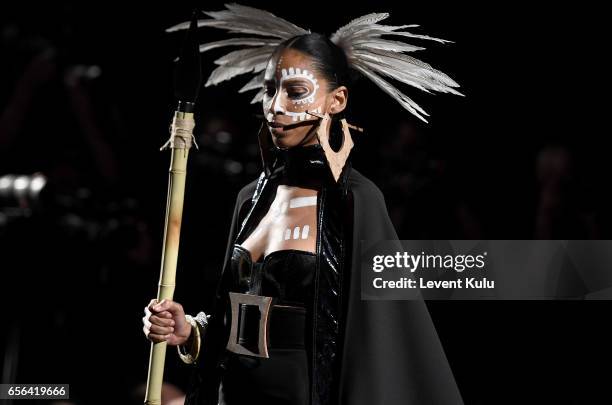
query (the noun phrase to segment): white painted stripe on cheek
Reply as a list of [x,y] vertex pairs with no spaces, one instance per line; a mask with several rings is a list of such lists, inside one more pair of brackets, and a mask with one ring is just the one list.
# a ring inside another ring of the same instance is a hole
[[294,228],[293,233],[293,239],[299,239],[300,231],[300,227],[298,226]]
[[275,96],[275,100],[273,108],[273,113],[280,112],[284,112],[284,109],[281,108],[280,103],[280,99],[281,95],[280,94],[276,94]]

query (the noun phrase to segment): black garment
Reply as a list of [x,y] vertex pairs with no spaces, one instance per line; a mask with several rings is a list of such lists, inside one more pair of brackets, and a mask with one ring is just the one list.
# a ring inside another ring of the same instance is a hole
[[234,244],[242,241],[260,221],[273,199],[278,185],[283,181],[298,185],[318,179],[320,190],[317,200],[317,260],[310,312],[306,318],[307,338],[305,343],[310,381],[309,393],[310,405],[361,405],[384,404],[395,405],[418,404],[454,405],[463,403],[426,307],[423,301],[362,301],[360,285],[360,249],[368,249],[368,241],[397,240],[397,235],[389,218],[382,193],[376,186],[347,163],[338,184],[333,180],[319,145],[276,151],[272,165],[238,194],[230,232],[224,267],[217,290],[216,303],[204,341],[199,366],[194,373],[186,404],[218,405],[220,378],[228,360],[224,349],[228,336],[227,293],[231,285],[231,260]]
[[[270,341],[269,358],[260,358],[233,353],[229,354],[221,378],[220,405],[260,404],[297,405],[309,405],[309,381],[307,355],[304,344],[307,302],[311,299],[316,258],[314,253],[291,249],[272,252],[261,261],[252,264],[250,253],[242,246],[234,245],[231,263],[232,279],[232,291],[247,292],[277,298],[270,311]],[[242,345],[257,353],[259,310],[255,308],[243,308],[241,320],[248,319],[240,325],[240,341]]]

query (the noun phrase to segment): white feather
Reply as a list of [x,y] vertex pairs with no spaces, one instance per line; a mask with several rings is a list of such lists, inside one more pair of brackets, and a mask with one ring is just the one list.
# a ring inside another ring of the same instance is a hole
[[247,91],[261,88],[263,85],[265,73],[265,71],[264,71],[259,74],[260,75],[255,76],[246,84],[238,91],[241,93]]
[[423,121],[427,122],[423,116],[427,116],[426,112],[411,99],[390,83],[383,79],[381,75],[418,89],[429,93],[433,91],[463,95],[453,88],[460,86],[444,73],[435,69],[426,63],[404,54],[425,48],[398,41],[383,39],[382,36],[391,36],[435,41],[443,43],[452,42],[442,39],[400,30],[419,27],[415,25],[405,25],[393,26],[378,23],[386,18],[388,14],[369,14],[358,18],[341,28],[332,35],[331,40],[345,50],[350,66],[372,81],[385,92],[395,99],[403,107]]
[[202,44],[199,47],[200,52],[205,52],[212,49],[228,46],[254,46],[273,45],[277,45],[281,42],[277,39],[253,38],[241,37],[243,38],[233,38]]
[[449,93],[459,95],[463,95],[451,87],[441,83],[437,83],[429,79],[426,79],[408,70],[400,71],[392,67],[389,67],[381,63],[372,63],[364,60],[359,63],[369,68],[374,73],[383,75],[400,82],[414,87],[429,93],[433,91],[445,93]]
[[238,66],[219,66],[212,72],[207,81],[205,85],[207,87],[211,85],[216,85],[224,81],[229,80],[239,75],[247,73],[257,73],[265,69],[267,64],[267,60],[263,62],[256,65]]
[[391,51],[398,52],[411,52],[425,49],[425,48],[417,46],[404,43],[403,42],[386,40],[381,38],[370,38],[353,41],[352,45],[354,49],[361,48],[371,48]]
[[274,50],[275,46],[264,46],[260,47],[236,50],[229,53],[215,60],[214,63],[218,65],[233,65],[239,62],[255,57],[262,56],[269,57]]
[[440,71],[433,68],[429,65],[413,57],[399,53],[380,50],[371,50],[364,54],[356,50],[356,55],[361,57],[370,59],[370,63],[377,63],[389,70],[395,71],[398,75],[405,74],[413,75],[419,78],[423,79],[424,84],[428,83],[436,87],[434,90],[439,91],[452,92],[455,94],[461,94],[449,88],[460,86],[448,76]]
[[[310,32],[264,10],[232,3],[224,5],[228,10],[216,11],[207,11],[203,13],[213,19],[206,20],[198,20],[198,27],[213,27],[227,30],[234,33],[240,33],[261,35],[287,39],[293,36],[306,34]],[[166,32],[172,32],[189,28],[189,22],[183,22],[167,29]]]
[[379,37],[383,35],[392,35],[421,39],[436,41],[442,43],[452,43],[452,41],[447,40],[429,36],[425,35],[415,34],[405,31],[397,31],[382,29],[377,27],[371,29],[367,31],[363,31],[356,34],[352,40],[356,40],[362,38],[375,37]]
[[411,99],[389,83],[374,73],[370,71],[367,67],[363,66],[359,63],[354,65],[355,69],[363,74],[371,80],[386,93],[400,103],[400,105],[417,117],[427,123],[427,121],[421,114],[428,116],[426,112]]
[[[345,51],[349,65],[370,80],[399,103],[404,108],[426,123],[424,116],[428,115],[420,106],[381,76],[383,76],[426,92],[439,92],[463,95],[455,89],[460,86],[447,75],[424,62],[405,54],[424,49],[423,47],[381,37],[391,36],[409,39],[427,40],[447,43],[451,41],[410,32],[403,30],[419,26],[414,24],[393,26],[379,23],[389,17],[389,13],[371,13],[354,19],[336,31],[329,39]],[[241,88],[239,92],[260,89],[251,102],[255,103],[263,99],[265,92],[263,84],[265,68],[276,47],[284,40],[311,32],[263,10],[233,3],[225,5],[225,10],[204,12],[210,19],[198,20],[198,27],[209,27],[222,29],[234,34],[249,35],[212,42],[200,45],[201,52],[228,46],[238,46],[242,48],[223,55],[215,61],[218,66],[211,74],[205,85],[214,85],[246,73],[257,74]],[[189,21],[171,27],[166,31],[171,32],[189,28]]]
[[252,100],[251,103],[252,104],[262,101],[265,93],[265,88],[262,88],[255,96]]
[[344,26],[338,29],[330,38],[333,43],[340,38],[348,38],[351,34],[353,32],[361,27],[365,26],[369,26],[385,19],[389,17],[389,13],[371,13],[354,19],[350,22]]
[[281,18],[267,11],[255,8],[232,3],[225,6],[235,13],[250,19],[254,17],[259,19],[264,22],[269,22],[273,25],[278,27],[282,32],[286,32],[290,36],[302,35],[310,33],[310,31],[304,29]]
[[[245,48],[230,52],[214,61],[219,66],[210,74],[205,86],[215,85],[245,73],[258,73],[265,69],[267,62],[276,47],[284,40],[300,35],[308,34],[310,32],[267,11],[233,3],[224,5],[227,10],[203,12],[211,19],[204,19],[198,20],[197,27],[211,27],[225,30],[231,33],[253,35],[262,37],[241,37],[212,42],[200,45],[200,51],[204,52],[212,49],[229,46],[241,46]],[[167,29],[167,33],[189,28],[190,22],[183,22]],[[252,80],[240,90],[244,91],[258,88],[262,85],[256,86]]]

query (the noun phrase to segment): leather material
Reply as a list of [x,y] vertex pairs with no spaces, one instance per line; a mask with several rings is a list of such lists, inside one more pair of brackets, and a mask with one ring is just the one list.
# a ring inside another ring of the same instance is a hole
[[[313,292],[305,303],[307,310],[306,331],[311,331],[306,338],[306,348],[309,360],[309,366],[311,405],[325,405],[336,404],[338,394],[340,325],[344,325],[344,320],[340,318],[343,299],[342,289],[346,252],[346,218],[345,213],[352,208],[347,206],[351,201],[346,192],[347,177],[351,166],[348,162],[338,183],[333,180],[325,159],[321,146],[317,144],[309,146],[277,151],[275,163],[269,176],[261,175],[251,201],[251,207],[238,232],[235,243],[241,243],[258,225],[275,197],[276,189],[279,184],[285,184],[318,189],[317,206],[317,228],[316,257]],[[236,269],[237,280],[243,287],[247,286],[246,277],[240,269]],[[262,288],[262,295],[266,295]]]
[[275,303],[281,305],[291,305],[303,307],[311,298],[314,278],[314,270],[316,263],[316,254],[308,252],[292,249],[281,250],[272,252],[265,257],[262,262],[253,263],[249,251],[243,247],[235,244],[232,256],[231,268],[233,280],[232,291],[274,297],[276,298]]
[[[338,255],[339,261],[341,315],[338,321],[338,333],[335,366],[313,354],[320,353],[321,341],[333,342],[334,328],[306,329],[315,332],[308,344],[310,353],[307,359],[305,350],[297,350],[288,355],[292,362],[303,362],[303,368],[311,367],[311,387],[302,386],[308,376],[286,374],[286,364],[281,355],[281,364],[274,363],[272,369],[266,367],[271,363],[250,359],[261,368],[252,370],[260,379],[249,387],[244,387],[244,381],[241,377],[223,384],[223,389],[241,398],[223,398],[219,380],[225,369],[223,360],[228,331],[228,289],[233,281],[229,269],[233,246],[238,234],[249,227],[245,220],[249,213],[256,219],[275,189],[278,182],[265,172],[238,192],[232,218],[223,267],[216,291],[214,303],[199,362],[194,366],[185,405],[212,405],[236,403],[270,403],[281,385],[289,392],[296,392],[300,398],[290,398],[287,403],[294,404],[364,405],[379,404],[397,405],[414,404],[462,405],[463,401],[442,346],[426,306],[422,300],[400,301],[362,300],[358,266],[364,249],[369,249],[368,241],[397,241],[398,237],[388,214],[383,194],[373,182],[348,165],[346,182],[342,176],[339,184],[323,185],[327,190],[340,190],[338,211],[344,219],[342,227],[345,256]],[[328,212],[335,204],[325,204],[335,199],[334,193],[325,193],[323,208],[319,207],[323,216],[320,235],[324,238]],[[329,263],[320,253],[322,243],[317,245],[318,277],[320,282]],[[332,373],[333,379],[326,382],[320,378],[330,366],[337,368],[341,361],[340,376]],[[314,322],[334,314],[333,305],[328,315],[307,316],[307,321]],[[319,281],[316,297],[320,300],[326,294]],[[274,375],[274,385],[270,386],[270,375]],[[339,395],[334,394],[339,381]],[[396,242],[397,249],[401,252],[401,244]],[[318,321],[320,327],[326,324]]]
[[[269,331],[270,335],[269,349],[290,348],[304,348],[305,344],[306,304],[311,302],[316,262],[316,254],[299,250],[291,249],[281,250],[270,253],[260,262],[253,263],[250,252],[242,246],[234,244],[231,262],[231,269],[233,282],[230,290],[236,292],[275,297],[270,313]],[[242,304],[240,308],[240,317],[238,331],[239,344],[256,353],[259,334],[260,311],[256,306]]]
[[[305,339],[306,311],[303,307],[287,306],[272,306],[269,314],[270,320],[268,328],[269,335],[268,350],[281,349],[305,349]],[[258,308],[251,305],[244,305],[243,303],[239,321],[238,336],[238,343],[253,352],[258,353],[259,325],[260,314]]]

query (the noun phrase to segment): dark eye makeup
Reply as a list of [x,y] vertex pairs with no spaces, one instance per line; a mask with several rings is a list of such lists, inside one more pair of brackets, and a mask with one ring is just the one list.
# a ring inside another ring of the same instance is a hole
[[287,89],[287,93],[290,98],[299,98],[304,96],[309,93],[309,89],[307,87],[303,86],[288,86]]
[[[286,93],[289,98],[294,99],[299,99],[307,96],[311,91],[307,85],[303,83],[295,82],[297,83],[287,83],[283,86]],[[276,93],[276,84],[274,80],[267,80],[264,82],[265,90],[265,94],[269,97],[273,97]]]

